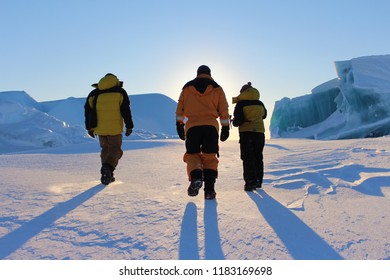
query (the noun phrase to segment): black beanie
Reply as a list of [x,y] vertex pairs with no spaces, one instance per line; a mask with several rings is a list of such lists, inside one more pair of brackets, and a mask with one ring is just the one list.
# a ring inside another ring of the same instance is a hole
[[206,74],[211,75],[211,71],[209,67],[205,65],[201,65],[201,67],[200,65],[197,71],[197,75],[204,74]]
[[243,85],[240,91],[241,94],[243,92],[250,88],[252,88],[251,83],[251,82],[246,83],[248,84]]

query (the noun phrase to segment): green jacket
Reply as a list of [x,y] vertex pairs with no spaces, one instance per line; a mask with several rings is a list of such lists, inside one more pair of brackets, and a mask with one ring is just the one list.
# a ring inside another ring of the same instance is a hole
[[239,127],[239,132],[252,132],[265,133],[264,120],[267,116],[267,111],[263,103],[259,100],[260,96],[259,91],[255,88],[249,88],[233,99],[233,103],[237,103],[234,112],[234,117],[233,124],[235,127]]

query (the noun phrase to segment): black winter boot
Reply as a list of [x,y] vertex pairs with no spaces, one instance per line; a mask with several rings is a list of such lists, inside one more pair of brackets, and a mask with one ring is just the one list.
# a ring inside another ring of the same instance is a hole
[[217,171],[209,169],[205,169],[204,172],[205,193],[205,199],[208,200],[212,200],[216,198],[215,185],[216,180],[217,176]]
[[115,180],[113,175],[113,171],[114,169],[111,165],[107,164],[103,164],[100,171],[101,173],[101,183],[105,185],[107,185],[114,181]]
[[199,192],[199,190],[202,186],[203,182],[202,181],[203,175],[203,171],[198,169],[196,170],[191,171],[190,175],[191,179],[191,182],[189,186],[187,191],[189,196],[197,196]]
[[256,190],[257,186],[257,181],[255,180],[251,180],[253,181],[249,181],[245,184],[244,189],[246,191],[247,191],[251,192]]

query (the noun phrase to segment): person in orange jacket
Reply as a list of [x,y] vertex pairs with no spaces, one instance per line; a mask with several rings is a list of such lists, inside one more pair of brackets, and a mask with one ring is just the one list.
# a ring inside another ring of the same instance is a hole
[[[204,182],[205,199],[215,199],[216,195],[215,188],[215,184],[218,173],[218,160],[217,156],[219,148],[218,139],[225,142],[229,136],[230,116],[228,110],[228,103],[224,92],[221,86],[216,83],[211,76],[211,71],[209,67],[205,65],[201,65],[198,69],[196,78],[186,83],[183,88],[178,101],[176,112],[176,122],[177,132],[180,138],[185,141],[186,152],[184,159],[187,165],[187,173],[189,178],[190,184],[187,191],[189,196],[197,196]],[[219,134],[219,128],[218,117],[222,126],[220,137]]]
[[93,137],[98,134],[101,151],[100,155],[102,166],[100,170],[101,174],[101,183],[107,185],[114,180],[114,171],[123,153],[122,148],[122,133],[124,129],[124,123],[126,126],[125,136],[129,136],[132,132],[134,126],[130,106],[130,101],[127,93],[123,87],[123,82],[118,80],[115,75],[108,73],[96,84],[91,85],[96,89],[91,91],[87,98],[84,106],[85,112],[85,125],[89,135]]

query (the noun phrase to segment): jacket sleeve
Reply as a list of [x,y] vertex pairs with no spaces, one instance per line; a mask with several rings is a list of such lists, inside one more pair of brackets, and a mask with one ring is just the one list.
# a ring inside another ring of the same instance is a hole
[[263,106],[264,110],[263,120],[264,119],[268,118],[267,117],[267,110],[264,104],[262,104],[264,103],[260,101],[262,106]]
[[180,122],[180,123],[184,122],[185,117],[184,110],[184,87],[183,90],[180,95],[177,106],[176,111],[176,122]]
[[89,130],[92,128],[90,124],[91,124],[91,119],[90,119],[92,115],[92,109],[90,105],[90,99],[92,98],[94,90],[87,96],[84,106],[84,110],[85,122],[85,127],[88,131]]
[[134,124],[132,119],[132,115],[130,107],[130,100],[127,93],[123,88],[122,91],[123,101],[120,108],[121,114],[124,120],[125,125],[127,129],[132,129],[134,128]]
[[238,102],[235,108],[233,116],[234,116],[233,125],[233,126],[237,127],[243,124],[245,120],[245,118],[243,110],[243,106],[239,103]]
[[221,93],[220,93],[218,109],[220,120],[221,125],[224,126],[229,126],[230,124],[230,117],[228,108],[229,106],[224,92],[221,87]]

